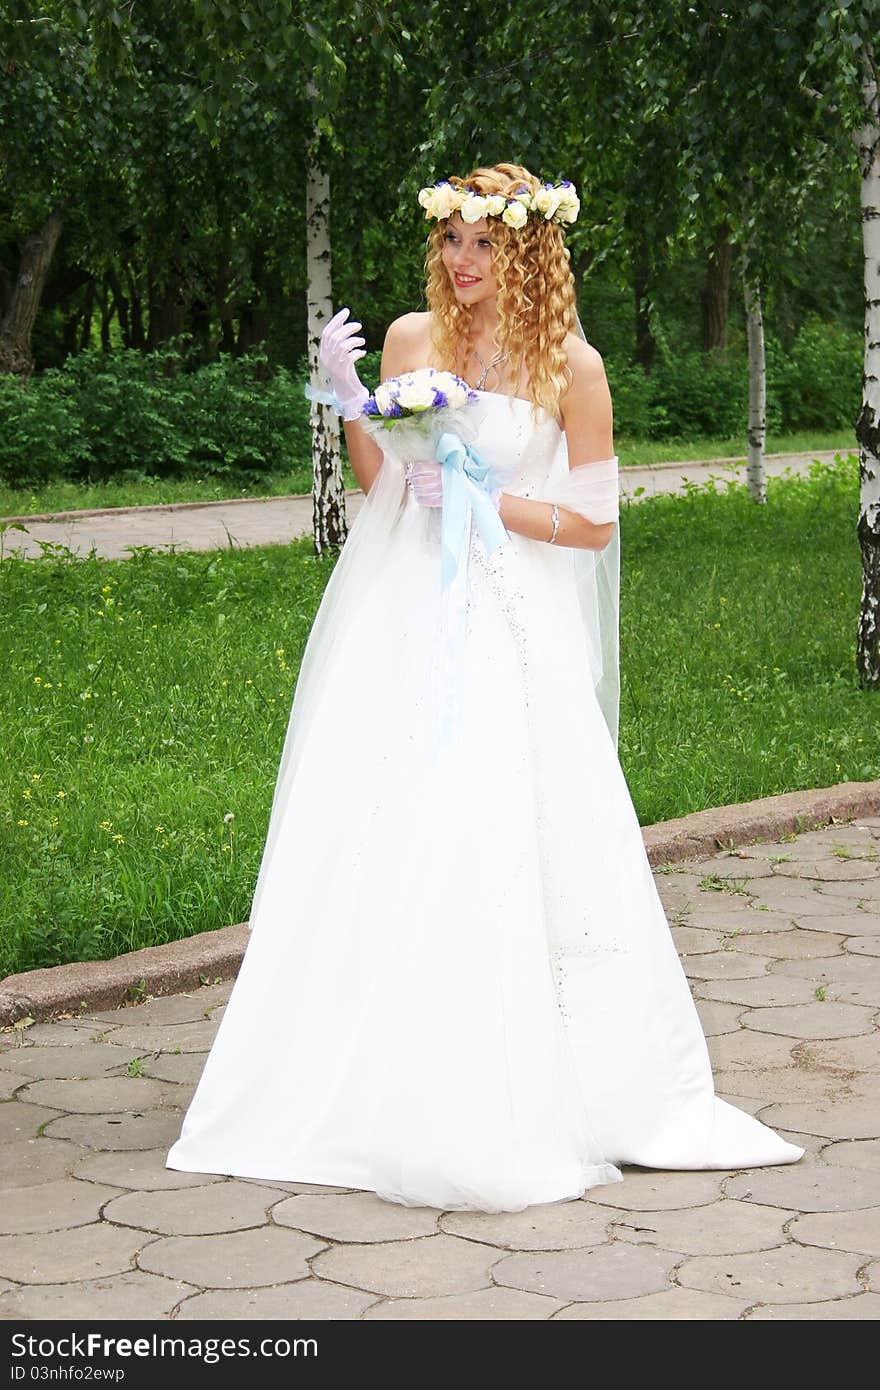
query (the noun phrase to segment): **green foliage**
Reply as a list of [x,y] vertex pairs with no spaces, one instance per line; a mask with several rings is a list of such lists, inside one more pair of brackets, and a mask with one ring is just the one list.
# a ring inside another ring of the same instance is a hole
[[92,350],[69,357],[60,369],[48,369],[23,386],[14,378],[0,375],[0,410],[7,425],[0,436],[0,478],[14,486],[37,484],[53,477],[99,480],[115,477],[222,476],[233,482],[259,479],[289,468],[310,453],[308,413],[300,378],[279,365],[269,375],[266,355],[258,350],[237,359],[223,354],[217,362],[189,370],[187,352],[170,345],[151,354],[126,349],[110,354]]
[[812,315],[799,329],[790,353],[775,352],[771,362],[768,355],[768,388],[778,400],[780,416],[786,427],[799,428],[853,426],[859,410],[864,342],[862,333],[824,322]]

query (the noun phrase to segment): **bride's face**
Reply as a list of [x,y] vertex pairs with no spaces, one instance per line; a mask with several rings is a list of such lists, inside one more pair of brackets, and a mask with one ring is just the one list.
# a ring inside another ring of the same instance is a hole
[[448,220],[442,252],[442,260],[450,279],[456,299],[462,304],[471,307],[495,296],[498,289],[498,281],[493,268],[493,247],[488,235],[488,224],[485,218],[469,226],[456,211]]

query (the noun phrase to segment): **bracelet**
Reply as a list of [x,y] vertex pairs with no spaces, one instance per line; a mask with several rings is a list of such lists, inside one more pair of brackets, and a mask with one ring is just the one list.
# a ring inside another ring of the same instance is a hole
[[548,542],[549,544],[553,544],[555,542],[559,525],[559,519],[558,508],[556,504],[553,504],[552,509],[553,530]]

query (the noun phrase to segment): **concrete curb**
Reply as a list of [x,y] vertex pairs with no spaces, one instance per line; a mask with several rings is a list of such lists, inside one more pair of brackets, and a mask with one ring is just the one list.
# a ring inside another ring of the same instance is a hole
[[[304,493],[248,498],[238,498],[158,504],[142,504],[125,506],[3,516],[0,521],[13,522],[49,522],[74,521],[91,517],[149,512],[158,512],[243,505],[257,505],[270,502],[311,500],[311,493]],[[660,462],[652,464],[624,465],[622,472],[629,468],[655,471],[690,467],[743,467],[747,461],[745,456]],[[766,461],[802,457],[807,454],[816,459],[832,459],[839,454],[857,453],[857,446],[849,449],[807,451],[765,454]],[[360,493],[360,488],[345,488],[346,496]]]
[[[248,939],[247,922],[194,935],[184,940],[130,952],[110,960],[68,964],[10,976],[0,982],[0,1027],[8,1027],[24,1017],[39,1021],[101,1008],[116,1008],[144,997],[177,993],[217,979],[230,979],[237,973]],[[829,824],[880,813],[880,780],[869,782],[850,782],[827,788],[791,792],[742,803],[716,807],[642,828],[642,834],[651,867],[704,857],[747,844],[778,839],[782,835],[817,829]]]

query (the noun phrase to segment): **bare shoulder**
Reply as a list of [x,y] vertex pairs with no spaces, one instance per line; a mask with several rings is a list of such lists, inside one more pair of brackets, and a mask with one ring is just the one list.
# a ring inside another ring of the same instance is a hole
[[572,374],[572,388],[576,389],[579,386],[593,386],[605,378],[605,371],[603,358],[596,348],[574,333],[568,333],[564,343],[568,366]]
[[383,347],[381,373],[383,379],[428,365],[430,361],[430,314],[426,312],[411,312],[394,319],[387,329]]
[[430,330],[430,314],[426,312],[410,312],[400,316],[392,321],[386,331],[385,346],[399,346],[403,345],[414,346],[428,342]]

